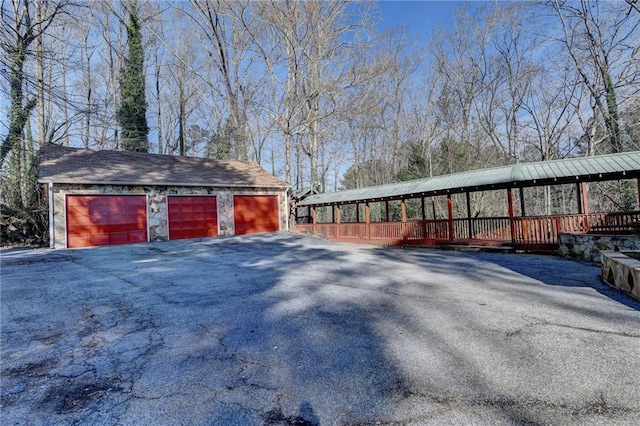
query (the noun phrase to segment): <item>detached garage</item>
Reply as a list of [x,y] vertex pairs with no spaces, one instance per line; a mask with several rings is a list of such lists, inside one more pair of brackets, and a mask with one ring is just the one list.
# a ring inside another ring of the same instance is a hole
[[49,199],[50,239],[52,248],[69,248],[228,235],[287,230],[287,186],[256,163],[114,151],[95,151],[47,145],[40,152],[39,182],[44,184]]

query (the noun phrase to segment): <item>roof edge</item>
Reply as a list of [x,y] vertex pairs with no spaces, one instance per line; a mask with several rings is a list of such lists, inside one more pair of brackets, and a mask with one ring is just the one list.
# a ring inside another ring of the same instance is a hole
[[[298,206],[312,206],[349,204],[361,201],[401,199],[405,196],[430,193],[430,196],[448,193],[471,192],[518,187],[525,187],[552,184],[557,182],[564,183],[574,182],[573,178],[587,182],[623,178],[628,174],[628,178],[640,178],[640,167],[628,169],[620,167],[616,170],[600,170],[575,173],[569,173],[564,176],[554,176],[537,178],[525,176],[525,169],[530,169],[542,165],[547,166],[551,164],[577,164],[591,162],[598,160],[629,157],[634,159],[640,157],[640,151],[629,151],[620,153],[592,156],[588,156],[523,163],[516,163],[508,165],[435,176],[385,184],[312,195],[300,202]],[[422,182],[432,181],[441,178],[454,178],[458,176],[496,171],[502,170],[508,173],[509,179],[497,179],[490,182],[478,185],[452,186],[445,185],[436,190],[402,192],[405,186]],[[373,191],[384,188],[386,194],[373,197],[362,197],[360,193],[367,190]],[[335,199],[336,195],[342,199]]]
[[68,181],[64,180],[58,181],[53,181],[49,179],[38,179],[38,183],[47,184],[51,183],[54,184],[85,185],[102,185],[125,186],[171,186],[194,187],[211,187],[234,188],[261,188],[284,189],[290,188],[290,185],[262,185],[258,184],[254,185],[240,184],[223,184],[201,183],[168,182],[159,183],[153,182],[131,182],[109,181]]

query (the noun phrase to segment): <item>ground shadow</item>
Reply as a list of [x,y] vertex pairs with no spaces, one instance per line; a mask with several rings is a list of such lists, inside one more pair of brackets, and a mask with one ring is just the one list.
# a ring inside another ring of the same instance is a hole
[[[518,346],[531,323],[501,309],[491,311],[476,293],[489,289],[481,297],[496,297],[515,289],[533,290],[521,297],[532,303],[548,303],[531,277],[551,285],[585,285],[569,280],[563,284],[508,263],[506,258],[491,259],[445,252],[347,246],[284,233],[54,252],[55,268],[43,253],[15,257],[3,272],[2,303],[3,378],[2,413],[10,423],[156,423],[174,420],[194,424],[277,424],[292,425],[349,424],[454,422],[483,420],[523,424],[550,423],[541,413],[588,412],[591,406],[561,406],[529,393],[529,379],[535,383],[538,370],[546,373],[544,362],[531,356],[530,346]],[[449,287],[458,286],[472,297],[460,297]],[[575,358],[584,355],[579,346]]]

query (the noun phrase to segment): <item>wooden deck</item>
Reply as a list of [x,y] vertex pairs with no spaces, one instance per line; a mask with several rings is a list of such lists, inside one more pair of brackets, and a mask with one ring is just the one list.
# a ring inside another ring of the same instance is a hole
[[586,233],[590,232],[609,233],[640,233],[640,211],[619,213],[602,213],[525,217],[504,217],[394,222],[296,224],[294,229],[299,232],[320,233],[330,240],[345,242],[386,246],[447,246],[455,244],[462,245],[491,245],[495,246],[508,245],[518,250],[542,252],[552,252],[558,249],[558,234],[563,233]]

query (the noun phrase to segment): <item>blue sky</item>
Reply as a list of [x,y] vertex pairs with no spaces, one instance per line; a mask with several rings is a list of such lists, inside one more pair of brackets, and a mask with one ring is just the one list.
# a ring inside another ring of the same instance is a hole
[[445,27],[451,24],[453,19],[453,10],[464,2],[461,1],[445,0],[436,1],[432,0],[416,0],[412,1],[404,0],[380,0],[378,3],[383,21],[380,27],[393,26],[407,26],[410,32],[418,35],[425,36],[429,35],[432,31],[441,26]]

